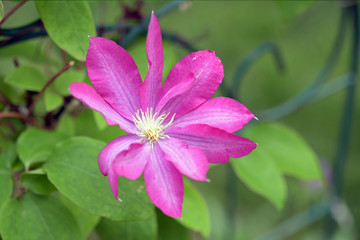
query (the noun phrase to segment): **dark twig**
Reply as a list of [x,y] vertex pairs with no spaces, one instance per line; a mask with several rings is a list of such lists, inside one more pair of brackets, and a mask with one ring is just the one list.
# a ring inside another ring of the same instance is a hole
[[1,112],[0,115],[0,119],[3,118],[19,118],[23,120],[23,121],[32,125],[36,127],[39,127],[38,123],[33,119],[33,118],[21,113],[15,112]]
[[17,111],[17,106],[12,103],[7,97],[0,92],[0,101],[4,103],[4,104],[9,106],[11,110],[16,111]]
[[14,65],[16,68],[19,67],[19,62],[17,58],[14,58],[13,61]]
[[27,25],[21,27],[5,29],[0,29],[0,36],[13,36],[26,31],[29,29],[32,29],[43,26],[42,21],[39,19]]
[[61,49],[60,51],[62,60],[63,66],[66,66],[68,61],[67,56],[67,55],[66,51],[65,51]]
[[26,121],[27,117],[27,116],[23,114],[16,112],[0,112],[0,118],[18,118],[25,119]]
[[45,85],[42,89],[37,95],[34,100],[31,104],[29,108],[28,116],[31,116],[34,108],[36,104],[40,98],[44,93],[46,90],[56,79],[58,77],[64,72],[70,68],[70,67],[74,65],[74,61],[71,61],[50,79]]
[[24,0],[22,1],[12,9],[11,10],[11,11],[7,13],[9,14],[6,14],[4,18],[0,21],[0,27],[14,12],[24,4],[27,0]]

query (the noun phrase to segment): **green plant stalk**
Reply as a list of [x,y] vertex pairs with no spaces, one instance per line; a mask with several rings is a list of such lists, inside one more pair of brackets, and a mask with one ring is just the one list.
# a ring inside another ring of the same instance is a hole
[[[147,27],[150,21],[150,16],[146,18],[145,18],[138,24],[133,28],[131,30],[120,43],[121,46],[125,47],[129,44],[141,34],[146,32],[147,31]],[[161,18],[162,16],[175,9],[181,4],[185,2],[181,1],[173,1],[163,6],[156,14],[158,18]]]
[[229,92],[229,96],[233,98],[239,99],[238,92],[239,94],[240,87],[242,80],[249,69],[256,61],[266,53],[269,52],[273,55],[276,65],[279,71],[281,72],[285,69],[285,65],[283,57],[279,48],[275,43],[270,42],[266,42],[261,44],[249,53],[241,63],[238,67],[234,76],[233,84],[232,88],[228,90]]
[[[355,88],[356,78],[358,70],[357,68],[358,64],[359,52],[359,24],[358,7],[356,3],[348,9],[349,13],[352,17],[353,23],[353,44],[351,60],[351,64],[350,68],[351,74],[349,78],[349,82],[351,83],[347,89],[347,92],[344,106],[344,110],[342,119],[341,128],[338,141],[338,148],[336,153],[335,162],[333,169],[333,173],[334,179],[331,187],[332,197],[336,198],[340,198],[342,194],[343,182],[346,162],[348,154],[348,150],[349,146],[351,129],[353,120],[355,100]],[[336,229],[336,223],[333,216],[330,215],[327,220],[325,227],[325,234],[324,239],[332,239]]]
[[301,107],[307,102],[311,100],[316,94],[318,92],[313,90],[317,87],[321,85],[330,74],[334,68],[336,64],[340,54],[342,48],[344,44],[344,40],[346,28],[347,18],[347,11],[345,8],[342,13],[337,36],[333,47],[329,57],[323,69],[309,85],[301,92],[295,96],[283,103],[277,106],[261,112],[257,115],[260,121],[273,121],[283,117],[293,112],[297,109]]
[[273,228],[269,231],[262,235],[255,239],[257,240],[278,240],[285,239],[290,236],[299,231],[319,220],[324,217],[329,213],[330,203],[330,199],[325,199],[311,206],[305,210],[288,219],[282,223]]

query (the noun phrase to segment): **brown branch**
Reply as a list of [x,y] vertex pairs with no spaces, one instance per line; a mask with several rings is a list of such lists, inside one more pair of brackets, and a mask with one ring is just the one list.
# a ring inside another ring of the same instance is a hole
[[61,52],[62,61],[64,66],[68,65],[67,64],[67,60],[68,62],[67,58],[67,54],[66,51],[65,51],[61,49],[60,54]]
[[16,68],[19,67],[19,62],[17,58],[14,58],[13,61],[14,65]]
[[31,117],[21,113],[15,112],[0,112],[0,119],[3,118],[20,118],[24,120],[24,122],[28,123],[34,126],[39,128],[40,127],[36,121]]
[[4,104],[9,106],[12,111],[17,111],[17,109],[18,107],[11,102],[7,97],[0,92],[0,101],[4,103]]
[[28,116],[24,114],[16,112],[0,112],[0,119],[3,118],[20,118],[24,120],[24,122],[28,123],[34,126],[39,128],[40,127],[36,121],[30,116]]
[[38,94],[35,98],[33,102],[31,104],[28,110],[28,116],[31,116],[34,108],[36,104],[40,98],[44,93],[46,90],[56,79],[58,77],[64,72],[70,68],[70,67],[74,65],[74,61],[71,61],[65,66],[49,80]]
[[22,1],[12,9],[11,10],[11,11],[7,13],[9,14],[6,14],[4,18],[0,21],[0,26],[13,14],[16,10],[24,4],[27,0],[24,0]]
[[23,114],[15,112],[1,112],[0,114],[0,118],[21,118],[26,120],[27,118],[27,116]]

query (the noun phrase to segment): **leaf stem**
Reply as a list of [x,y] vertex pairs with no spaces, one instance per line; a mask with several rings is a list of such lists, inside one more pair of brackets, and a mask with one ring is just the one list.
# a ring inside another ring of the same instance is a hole
[[49,80],[42,89],[37,95],[34,100],[31,104],[29,108],[28,116],[31,116],[34,108],[36,104],[40,98],[44,93],[49,86],[64,72],[74,65],[74,61],[71,61],[65,66]]
[[11,10],[11,11],[7,13],[9,14],[6,14],[4,18],[0,21],[0,27],[14,12],[24,4],[27,0],[24,0],[22,1],[12,9]]

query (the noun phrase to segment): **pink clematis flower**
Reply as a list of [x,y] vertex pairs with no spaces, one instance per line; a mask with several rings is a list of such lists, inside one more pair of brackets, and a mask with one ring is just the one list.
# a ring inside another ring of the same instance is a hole
[[174,66],[162,87],[163,59],[163,52],[160,26],[156,17],[152,14],[146,41],[146,48],[149,70],[143,83],[137,67],[130,55],[121,47],[114,42],[100,37],[90,37],[90,43],[86,60],[88,74],[94,88],[84,83],[74,83],[70,85],[70,93],[88,106],[102,114],[109,125],[116,125],[130,133],[115,139],[106,146],[101,152],[98,160],[101,173],[107,176],[113,193],[117,199],[118,192],[117,187],[118,176],[122,176],[132,180],[139,178],[143,172],[147,192],[152,202],[166,214],[173,217],[181,217],[184,191],[183,186],[182,174],[195,180],[206,181],[206,176],[210,163],[221,163],[228,162],[230,157],[238,158],[248,154],[257,147],[255,143],[245,138],[232,134],[241,128],[255,116],[246,107],[235,100],[223,97],[210,98],[215,92],[222,81],[224,73],[221,61],[210,51],[198,51],[187,56]]

